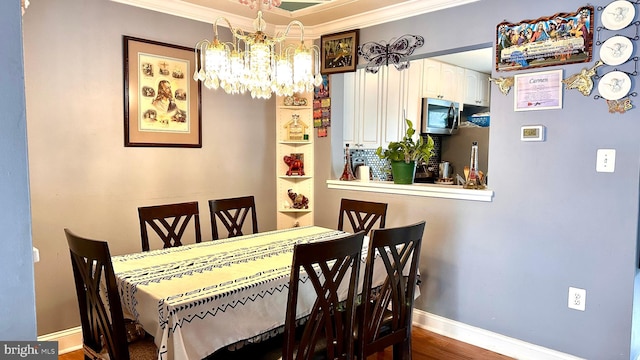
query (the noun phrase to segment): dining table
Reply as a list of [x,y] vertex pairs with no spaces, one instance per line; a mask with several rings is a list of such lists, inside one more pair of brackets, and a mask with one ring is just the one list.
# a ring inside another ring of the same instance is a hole
[[[265,232],[183,246],[124,255],[112,256],[112,263],[125,316],[135,319],[152,336],[159,350],[158,359],[177,360],[202,359],[222,348],[232,348],[251,342],[259,342],[282,331],[285,319],[290,272],[294,245],[299,243],[324,241],[343,236],[345,232],[317,226],[307,226]],[[309,281],[300,283],[298,306],[298,315],[301,319],[309,313],[315,300],[315,293]],[[368,245],[365,239],[362,252],[360,286],[365,265]],[[385,277],[384,269],[374,275],[374,283],[381,284]]]

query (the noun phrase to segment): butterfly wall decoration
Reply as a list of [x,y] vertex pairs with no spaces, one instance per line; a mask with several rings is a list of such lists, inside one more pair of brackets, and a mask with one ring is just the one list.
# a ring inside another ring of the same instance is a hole
[[399,71],[409,67],[409,62],[407,59],[417,48],[424,45],[424,37],[417,35],[411,35],[407,34],[402,36],[390,43],[384,43],[368,42],[358,47],[358,54],[370,63],[365,66],[365,71],[376,74],[379,70],[380,66],[387,66],[391,64],[395,66]]
[[609,110],[610,113],[615,113],[617,112],[622,114],[629,110],[633,108],[633,106],[629,97],[626,97],[619,100],[606,100]]

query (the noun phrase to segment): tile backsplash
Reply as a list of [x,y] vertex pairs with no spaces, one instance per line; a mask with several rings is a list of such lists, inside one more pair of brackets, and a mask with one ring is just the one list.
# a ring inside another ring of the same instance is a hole
[[[375,149],[350,149],[351,158],[354,169],[354,174],[357,174],[355,168],[360,165],[368,165],[371,169],[373,180],[391,180],[391,176],[389,168],[388,162],[379,158],[375,153]],[[441,140],[442,136],[438,135],[432,135],[434,142],[434,149],[435,155],[429,159],[429,165],[436,165],[440,162],[441,144]]]

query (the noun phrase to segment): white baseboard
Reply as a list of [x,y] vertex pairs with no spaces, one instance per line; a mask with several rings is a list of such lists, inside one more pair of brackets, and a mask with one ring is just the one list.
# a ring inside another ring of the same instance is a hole
[[[413,319],[414,325],[453,339],[474,345],[491,351],[522,360],[532,359],[539,360],[582,360],[580,358],[502,335],[426,312],[414,308]],[[81,326],[37,337],[39,341],[58,341],[59,355],[77,350],[82,349],[82,335]]]
[[570,355],[512,338],[496,333],[455,321],[420,310],[414,309],[413,316],[413,324],[417,326],[433,332],[501,354],[522,360],[582,360],[581,358]]
[[58,341],[58,353],[63,354],[74,351],[82,349],[82,329],[79,325],[78,327],[76,327],[41,336],[38,337],[38,341]]

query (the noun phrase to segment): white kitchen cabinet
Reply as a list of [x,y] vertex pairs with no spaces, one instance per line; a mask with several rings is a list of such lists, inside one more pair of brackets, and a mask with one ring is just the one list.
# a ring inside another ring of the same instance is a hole
[[377,148],[382,140],[381,133],[383,128],[380,122],[382,118],[381,112],[382,98],[383,76],[381,72],[374,74],[368,73],[364,69],[360,69],[353,73],[345,73],[344,82],[345,86],[343,112],[343,144],[349,144],[353,148],[359,147],[364,148]]
[[414,61],[408,69],[399,71],[393,66],[384,66],[375,74],[368,73],[364,69],[360,69],[353,73],[345,73],[344,78],[343,131],[343,145],[349,144],[353,148],[375,149],[379,146],[386,147],[390,141],[399,141],[404,135],[406,129],[405,118],[411,119],[418,135],[420,123],[422,100],[422,61]]
[[[416,132],[414,136],[414,140],[418,139],[420,133],[422,110],[422,106],[423,62],[418,60],[412,61],[410,67],[402,71],[405,83],[404,88],[406,96],[403,101],[406,112],[405,118],[410,119]],[[404,135],[406,131],[406,125],[403,118],[399,120],[399,135]]]
[[356,93],[357,82],[356,81],[356,72],[348,72],[343,74],[344,83],[343,106],[343,144],[357,144],[358,136],[357,132],[356,109],[358,106],[360,100]]
[[464,74],[464,69],[456,66],[429,59],[423,59],[422,93],[422,97],[426,97],[442,99],[454,101],[461,101],[463,88]]
[[380,146],[387,147],[389,142],[401,140],[406,132],[406,127],[405,119],[409,119],[413,123],[413,127],[416,131],[414,138],[415,141],[419,135],[419,130],[421,122],[422,98],[422,72],[423,70],[421,61],[413,61],[409,68],[399,71],[395,67],[391,66],[385,68],[385,91],[383,98],[383,105],[384,107],[382,123],[385,127],[383,133],[383,140]]
[[360,115],[358,132],[360,141],[359,145],[364,148],[376,148],[380,143],[382,136],[382,105],[385,101],[382,97],[384,82],[384,71],[373,74],[365,71],[365,69],[361,69],[357,71],[357,76],[359,84],[358,90],[361,101]]
[[404,71],[399,71],[393,66],[387,66],[380,69],[383,77],[384,86],[382,88],[382,94],[381,98],[382,110],[381,114],[382,116],[381,123],[383,127],[381,146],[386,147],[390,141],[399,141],[399,135],[401,119],[404,119],[406,108],[404,100],[406,96],[404,87],[405,85]]
[[478,106],[488,107],[490,104],[490,88],[489,75],[487,74],[468,69],[465,69],[465,79],[464,104]]

